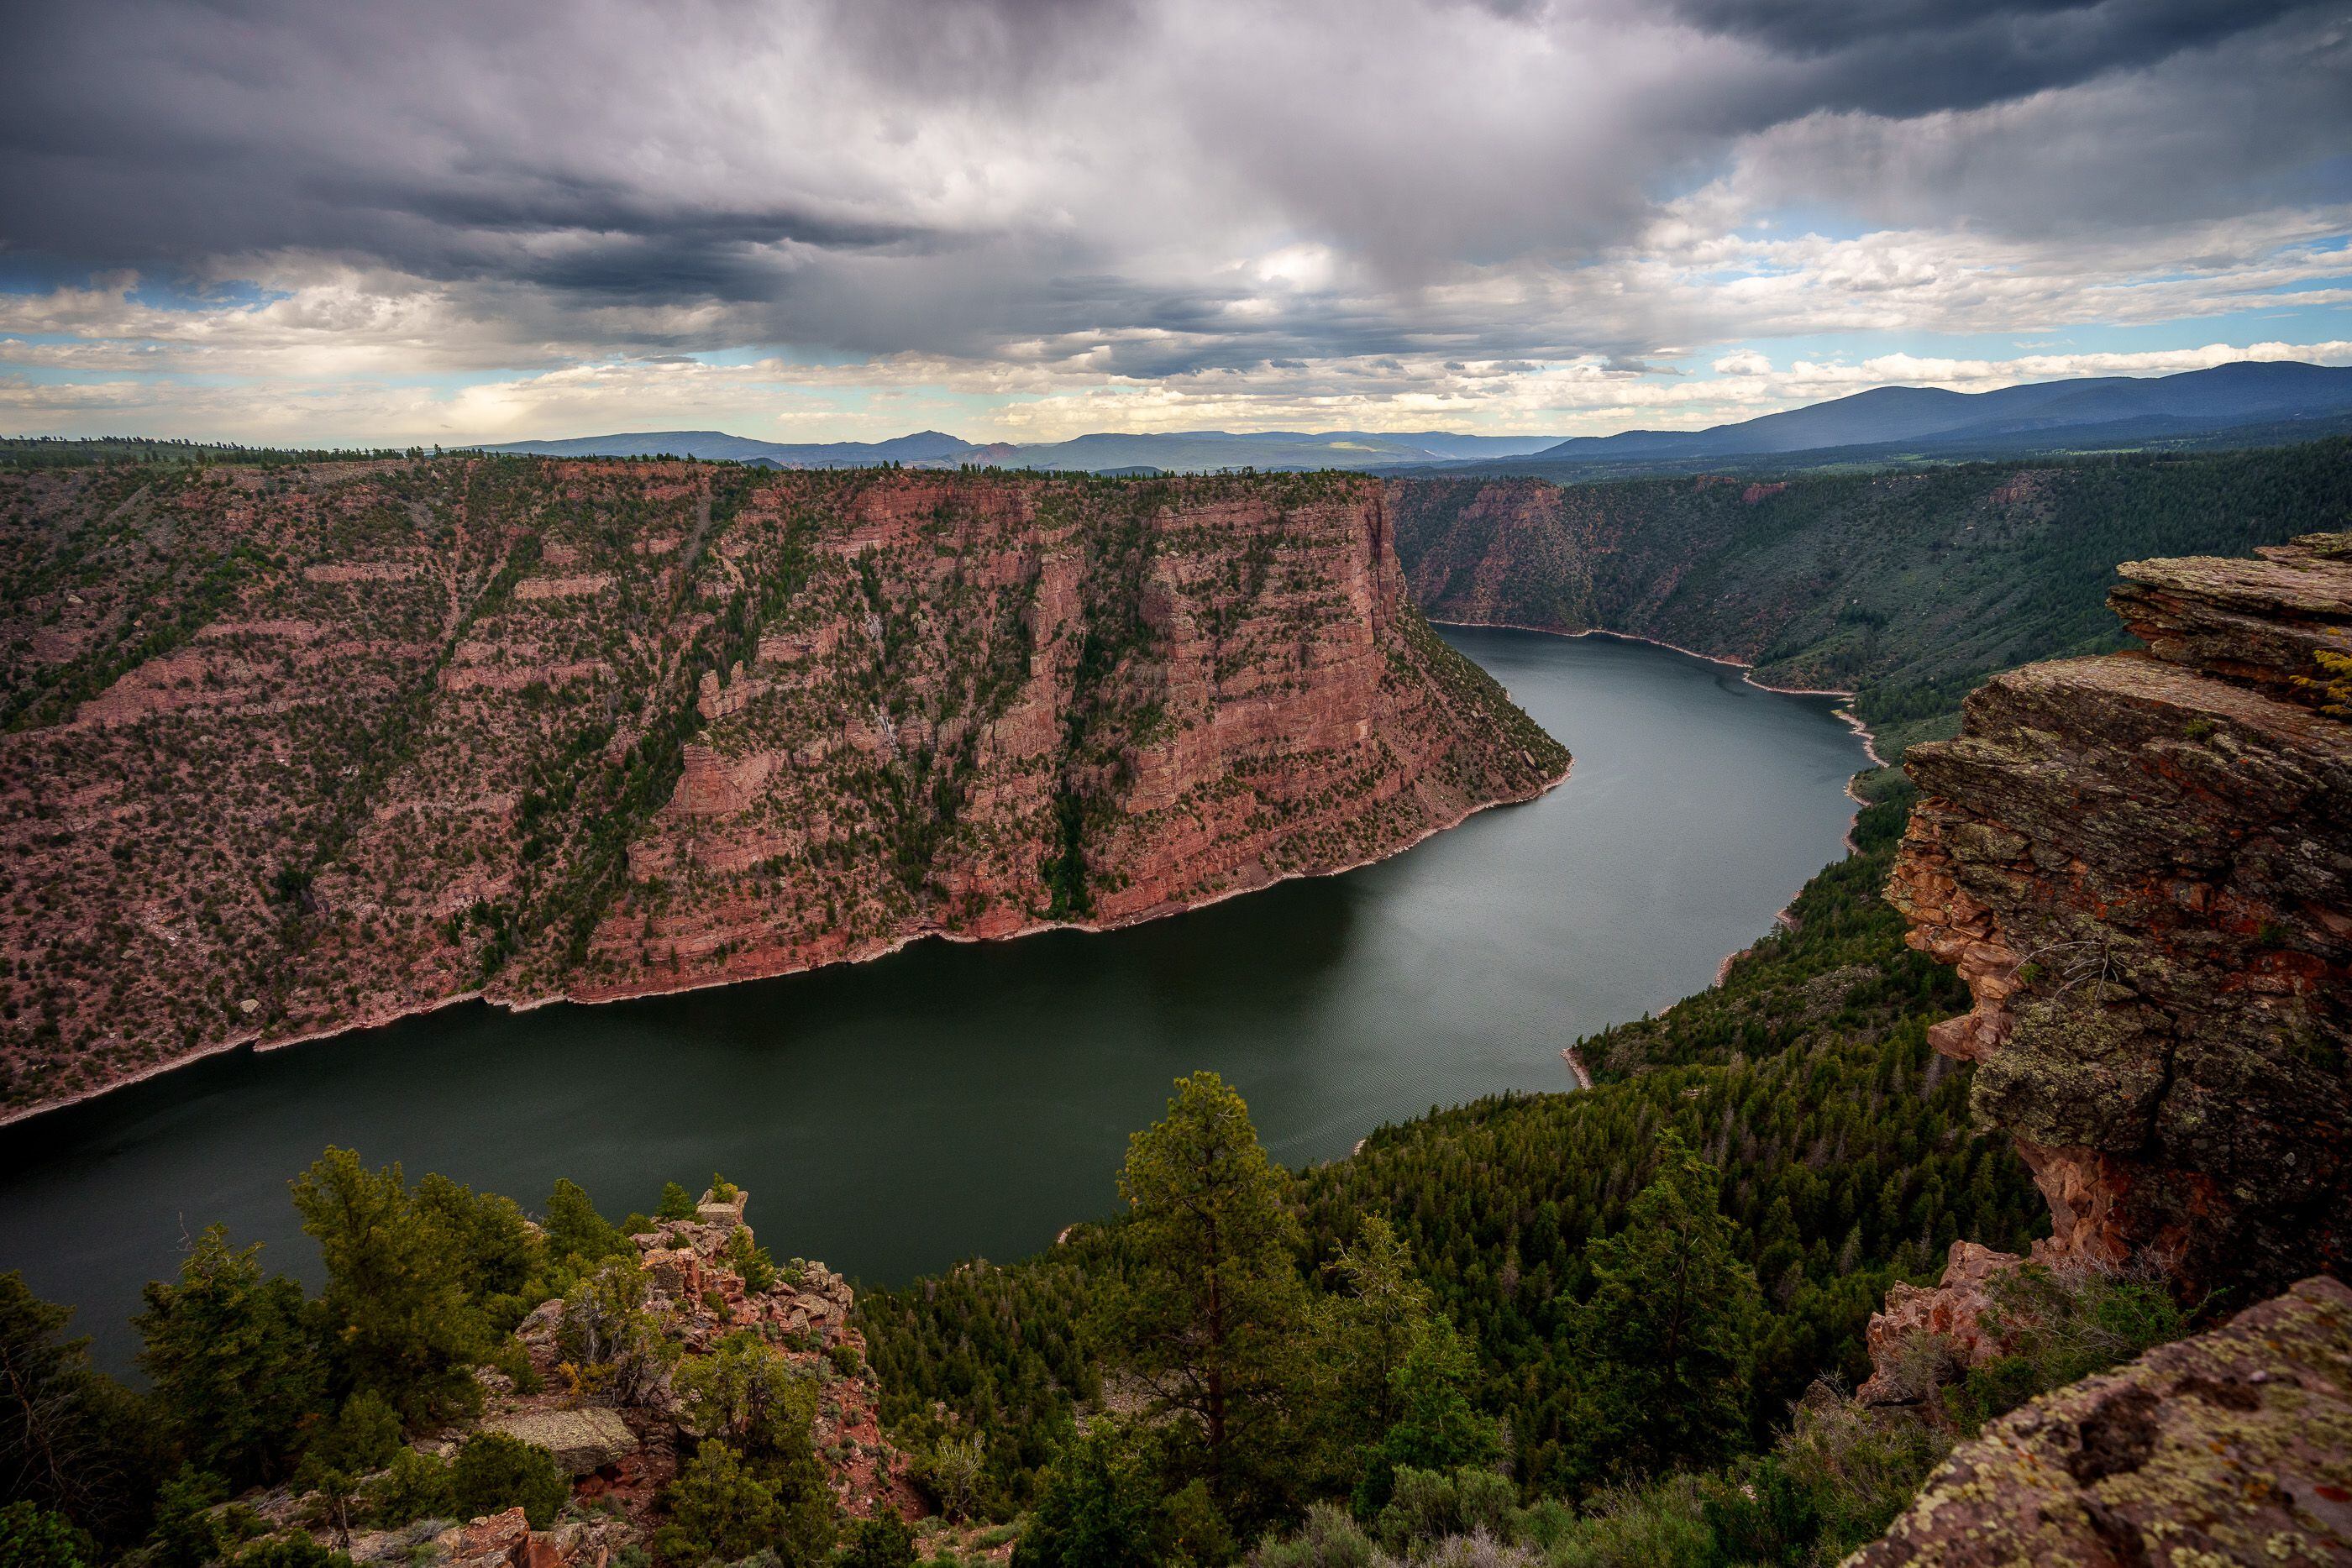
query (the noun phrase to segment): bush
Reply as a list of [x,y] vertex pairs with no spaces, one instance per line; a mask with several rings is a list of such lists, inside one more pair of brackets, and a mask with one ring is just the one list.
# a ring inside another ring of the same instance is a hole
[[1397,1468],[1391,1500],[1379,1513],[1374,1531],[1383,1549],[1402,1557],[1445,1536],[1481,1531],[1494,1540],[1507,1542],[1515,1536],[1516,1490],[1508,1479],[1492,1471],[1464,1468],[1444,1475],[1407,1467]]
[[[159,1490],[155,1524],[145,1549],[149,1568],[201,1568],[218,1561],[226,1553],[223,1530],[209,1510],[226,1495],[226,1488],[218,1477],[185,1466]],[[0,1552],[0,1561],[6,1561],[5,1551]]]
[[382,1396],[371,1390],[362,1390],[347,1399],[328,1427],[314,1438],[306,1458],[306,1469],[310,1465],[356,1475],[370,1473],[389,1464],[403,1447],[402,1423],[396,1411]]
[[1647,1568],[1709,1568],[1717,1559],[1711,1533],[1701,1516],[1693,1483],[1686,1477],[1674,1477],[1643,1488],[1610,1488],[1599,1492],[1587,1513],[1568,1525],[1545,1547],[1546,1568],[1621,1568],[1633,1563]]
[[548,1529],[571,1495],[571,1480],[549,1453],[503,1433],[487,1432],[474,1436],[458,1454],[451,1478],[457,1510],[465,1517],[494,1514],[520,1505],[533,1529]]
[[1268,1534],[1249,1555],[1249,1568],[1371,1568],[1380,1555],[1371,1540],[1348,1513],[1332,1504],[1318,1503],[1310,1506],[1304,1523],[1297,1533],[1286,1539]]
[[912,1568],[917,1560],[914,1532],[903,1519],[891,1512],[856,1521],[836,1561],[840,1568]]
[[1160,1507],[1157,1479],[1137,1437],[1114,1421],[1097,1419],[1086,1433],[1067,1444],[1045,1473],[1037,1500],[1013,1554],[1012,1568],[1151,1568],[1166,1555],[1167,1523]]
[[39,1508],[28,1501],[19,1501],[0,1509],[0,1561],[15,1568],[93,1568],[99,1560],[96,1542],[63,1515]]
[[346,1552],[328,1550],[305,1534],[274,1538],[247,1547],[232,1560],[233,1568],[353,1568],[352,1561]]
[[[736,1562],[763,1549],[783,1545],[790,1521],[776,1495],[744,1467],[738,1453],[722,1442],[707,1444],[663,1495],[668,1520],[656,1532],[655,1545],[661,1557],[672,1563]],[[797,1554],[782,1561],[796,1564],[814,1562],[815,1554]]]
[[694,1220],[698,1215],[698,1209],[693,1197],[683,1186],[674,1181],[664,1185],[657,1210],[657,1218],[666,1220]]
[[452,1518],[457,1511],[454,1481],[449,1466],[441,1460],[405,1447],[394,1455],[388,1469],[365,1488],[366,1515],[373,1528],[393,1529],[417,1520]]
[[978,1509],[987,1484],[985,1448],[977,1436],[966,1437],[941,1437],[919,1476],[944,1517],[954,1522],[971,1519]]
[[770,1254],[756,1245],[751,1232],[747,1228],[738,1228],[730,1233],[722,1255],[724,1261],[739,1274],[751,1293],[766,1292],[774,1283],[777,1272]]

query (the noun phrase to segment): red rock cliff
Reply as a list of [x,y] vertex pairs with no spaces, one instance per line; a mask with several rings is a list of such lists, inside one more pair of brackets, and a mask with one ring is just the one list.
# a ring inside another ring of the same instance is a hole
[[1439,643],[1407,599],[1381,486],[1327,475],[1118,481],[883,472],[766,475],[708,465],[457,458],[273,470],[91,470],[6,477],[0,537],[18,594],[0,638],[0,1106],[22,1110],[242,1040],[270,1043],[385,1019],[474,993],[512,1002],[640,994],[868,956],[925,933],[995,937],[1053,923],[1114,925],[1391,853],[1486,805],[1531,797],[1564,775],[1568,758],[1483,673]]
[[1972,1101],[1981,1122],[2011,1133],[2052,1205],[2051,1258],[2159,1263],[2191,1298],[2219,1288],[2249,1301],[2319,1270],[2341,1274],[2352,1248],[2352,536],[2330,535],[2263,551],[2262,560],[2198,559],[2127,563],[2110,601],[2148,652],[2032,665],[1996,678],[1969,698],[1959,738],[1911,749],[1906,765],[1923,791],[1889,890],[1919,947],[1958,967],[1976,1005],[1931,1037],[1945,1054],[1977,1062]]

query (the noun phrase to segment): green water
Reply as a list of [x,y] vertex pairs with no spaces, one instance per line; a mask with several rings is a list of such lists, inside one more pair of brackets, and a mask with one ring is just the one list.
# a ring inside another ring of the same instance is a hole
[[305,1278],[316,1266],[287,1201],[285,1181],[331,1143],[509,1194],[535,1207],[559,1176],[582,1181],[611,1217],[651,1207],[664,1180],[699,1181],[718,1167],[754,1194],[751,1218],[772,1251],[822,1259],[854,1277],[894,1282],[975,1254],[1007,1260],[1047,1245],[1063,1224],[1110,1211],[1127,1134],[1157,1116],[1177,1075],[1210,1066],[1241,1087],[1276,1156],[1294,1166],[1341,1156],[1375,1125],[1497,1091],[1565,1089],[1562,1045],[1706,986],[1724,955],[1758,936],[1807,877],[1838,854],[1852,809],[1843,781],[1866,759],[1827,701],[1763,694],[1725,668],[1638,643],[1493,631],[1447,632],[1576,756],[1571,780],[1538,802],[1486,812],[1393,860],[1339,877],[1294,883],[1109,936],[1056,933],[975,947],[928,941],[873,964],[639,1002],[510,1015],[476,1005],[288,1051],[220,1058],[0,1134],[0,1269],[20,1267],[41,1295],[76,1304],[110,1366],[127,1365],[140,1282],[172,1269],[183,1238],[218,1219]]

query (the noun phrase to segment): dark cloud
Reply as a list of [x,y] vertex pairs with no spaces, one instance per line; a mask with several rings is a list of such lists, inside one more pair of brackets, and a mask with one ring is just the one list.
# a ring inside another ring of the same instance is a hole
[[1785,57],[1822,67],[1808,76],[1821,106],[1895,113],[1981,106],[2145,66],[2264,26],[2297,10],[2321,11],[2302,0],[1671,0],[1675,14],[1708,31],[1755,40]]
[[[1142,378],[1401,353],[1527,361],[1594,353],[1632,374],[1685,332],[1638,297],[1613,298],[1605,319],[1561,315],[1545,303],[1573,268],[1643,243],[1666,200],[1724,175],[1737,201],[2030,236],[2084,223],[2147,227],[2346,196],[2341,149],[2352,136],[2352,74],[2337,13],[2269,0],[1353,0],[1266,8],[1234,0],[18,0],[0,71],[0,253],[15,275],[69,278],[125,267],[202,283],[317,258],[463,290],[467,309],[504,320],[515,340],[667,354],[749,345],[993,359],[1091,352],[1101,369]],[[1980,123],[1921,117],[1994,109]]]

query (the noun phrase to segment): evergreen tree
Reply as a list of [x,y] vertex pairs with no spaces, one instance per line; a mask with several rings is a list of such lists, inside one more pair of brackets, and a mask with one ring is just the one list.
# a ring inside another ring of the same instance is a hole
[[1595,1287],[1575,1320],[1591,1419],[1585,1440],[1606,1455],[1609,1467],[1637,1472],[1711,1462],[1744,1441],[1748,1417],[1747,1375],[1759,1300],[1753,1272],[1738,1256],[1738,1229],[1718,1210],[1717,1173],[1670,1131],[1659,1135],[1657,1175],[1634,1200],[1624,1229],[1590,1243],[1586,1255]]
[[491,1354],[489,1325],[463,1286],[463,1260],[452,1257],[443,1230],[418,1211],[396,1163],[371,1173],[350,1150],[331,1148],[290,1186],[305,1231],[319,1242],[328,1278],[320,1301],[345,1386],[374,1390],[413,1425],[422,1425],[472,1407],[480,1396],[469,1369]]
[[1151,1390],[1156,1412],[1181,1416],[1198,1442],[1202,1469],[1221,1505],[1262,1506],[1276,1490],[1278,1457],[1297,1440],[1289,1425],[1303,1381],[1307,1294],[1294,1259],[1302,1239],[1286,1204],[1289,1177],[1265,1155],[1241,1097],[1212,1071],[1180,1080],[1165,1119],[1133,1135],[1118,1187],[1133,1211],[1128,1238],[1136,1266],[1132,1277],[1108,1292],[1096,1329],[1103,1345]]
[[161,1414],[189,1462],[239,1487],[279,1480],[288,1471],[304,1424],[327,1406],[323,1360],[299,1285],[284,1276],[264,1276],[257,1244],[240,1249],[230,1247],[225,1227],[215,1225],[203,1231],[182,1263],[178,1282],[150,1281],[142,1290],[147,1309],[133,1321],[145,1343],[139,1363],[149,1376]]
[[40,1301],[13,1270],[0,1274],[0,1504],[29,1503],[33,1510],[18,1516],[28,1532],[48,1531],[32,1511],[58,1513],[106,1543],[134,1540],[144,1531],[155,1476],[161,1469],[149,1413],[138,1396],[89,1365],[89,1339],[63,1337],[72,1310]]
[[1066,1445],[1043,1479],[1037,1501],[1013,1554],[1012,1568],[1153,1568],[1167,1556],[1169,1529],[1160,1503],[1160,1485],[1139,1436],[1116,1419],[1099,1418]]

